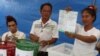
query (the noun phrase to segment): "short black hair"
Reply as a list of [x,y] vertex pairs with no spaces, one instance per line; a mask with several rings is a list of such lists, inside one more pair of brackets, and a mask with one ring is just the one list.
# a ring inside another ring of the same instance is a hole
[[14,21],[17,26],[17,22],[13,16],[6,16],[6,24],[8,27],[8,22]]
[[82,10],[82,14],[85,10],[86,11],[92,16],[94,16],[94,18],[93,22],[97,21],[96,20],[96,8],[95,10],[94,6],[88,6],[88,7]]
[[41,5],[40,10],[42,10],[44,6],[47,6],[45,5],[50,6],[52,12],[52,7],[51,3],[45,3]]

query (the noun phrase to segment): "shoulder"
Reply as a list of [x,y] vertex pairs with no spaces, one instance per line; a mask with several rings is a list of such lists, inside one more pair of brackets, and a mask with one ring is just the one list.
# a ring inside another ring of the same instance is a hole
[[24,35],[25,35],[25,33],[21,31],[18,31],[19,34]]
[[9,34],[11,32],[7,32],[3,33],[2,37],[3,36]]
[[100,30],[95,27],[93,27],[93,30],[99,32],[100,32]]
[[93,32],[94,32],[98,34],[100,34],[100,30],[95,27],[93,28]]
[[51,20],[51,25],[57,25],[57,22],[53,20]]
[[37,20],[33,21],[33,24],[37,24],[41,21],[40,20]]
[[7,37],[5,36],[9,35],[10,32],[5,32],[4,34],[3,32],[2,38]]
[[94,27],[93,28],[90,33],[94,35],[94,37],[95,35],[98,40],[100,37],[100,30]]

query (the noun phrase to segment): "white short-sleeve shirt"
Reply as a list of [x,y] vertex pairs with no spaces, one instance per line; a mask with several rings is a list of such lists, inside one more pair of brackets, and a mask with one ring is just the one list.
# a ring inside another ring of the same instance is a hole
[[[14,35],[16,37],[19,39],[25,39],[25,37],[26,37],[24,33],[20,31],[17,31]],[[10,31],[7,32],[2,35],[2,41],[5,41],[5,37],[8,36],[8,37],[13,35]]]
[[[87,43],[77,39],[75,39],[73,51],[74,51],[74,55],[76,56],[92,56],[96,54],[94,54],[95,52],[95,47],[97,42],[100,37],[100,31],[94,27],[88,31],[86,31],[84,30],[84,26],[83,26],[79,24],[77,24],[76,33],[84,36],[89,36],[94,35],[97,39],[97,41],[93,43]],[[92,55],[90,55],[90,54],[91,54]]]
[[[46,41],[51,39],[54,38],[58,38],[58,27],[56,22],[50,19],[46,22],[48,23],[42,24],[42,20],[40,19],[41,20],[37,20],[33,22],[32,27],[30,33],[31,34],[37,35],[39,37],[39,41],[46,40]],[[39,51],[46,51],[46,50],[48,47],[47,46],[43,48],[39,48],[42,49]]]

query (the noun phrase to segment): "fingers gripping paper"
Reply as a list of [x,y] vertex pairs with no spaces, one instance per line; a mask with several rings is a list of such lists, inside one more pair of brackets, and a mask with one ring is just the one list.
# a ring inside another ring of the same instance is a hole
[[73,11],[60,10],[59,13],[59,26],[58,24],[59,31],[63,32],[67,31],[73,33],[75,33],[76,24],[78,13],[79,12]]

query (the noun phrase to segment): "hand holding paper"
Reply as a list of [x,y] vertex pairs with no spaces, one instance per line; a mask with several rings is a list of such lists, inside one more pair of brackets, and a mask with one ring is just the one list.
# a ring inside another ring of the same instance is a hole
[[58,24],[59,31],[63,32],[67,31],[73,33],[75,33],[76,24],[78,12],[74,11],[68,11],[68,12],[65,10],[60,10],[59,15],[59,26]]

